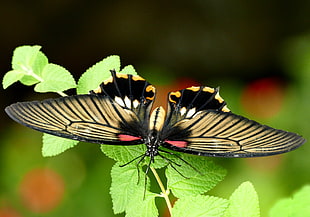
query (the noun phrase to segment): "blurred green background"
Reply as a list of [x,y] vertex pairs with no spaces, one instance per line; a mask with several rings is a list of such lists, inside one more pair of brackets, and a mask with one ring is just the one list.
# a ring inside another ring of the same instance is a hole
[[[273,1],[204,1],[200,0],[188,1],[100,1],[60,0],[28,1],[13,0],[0,2],[0,68],[1,78],[9,70],[12,52],[17,46],[39,44],[51,62],[64,66],[78,79],[87,68],[107,56],[113,54],[120,55],[123,66],[130,64],[134,65],[138,73],[155,85],[159,90],[158,103],[165,104],[167,91],[198,84],[221,87],[221,95],[234,113],[240,114],[272,126],[301,134],[310,141],[310,2],[303,0],[290,2],[271,0]],[[101,153],[98,145],[81,143],[76,147],[56,157],[46,158],[41,157],[41,134],[19,125],[8,118],[4,111],[4,107],[14,102],[55,97],[55,95],[34,93],[31,87],[25,87],[20,84],[15,84],[6,90],[1,89],[0,154],[0,217],[63,216],[113,216],[111,200],[109,194],[110,178],[109,173],[113,162]],[[213,159],[228,170],[228,176],[209,194],[227,198],[240,183],[249,180],[254,184],[259,196],[262,216],[268,216],[268,211],[278,199],[289,196],[304,185],[310,182],[310,151],[309,142],[295,151],[279,156],[251,159]]]

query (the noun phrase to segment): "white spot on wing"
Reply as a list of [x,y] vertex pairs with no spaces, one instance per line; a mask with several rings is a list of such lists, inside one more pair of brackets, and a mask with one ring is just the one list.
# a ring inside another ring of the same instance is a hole
[[136,98],[133,102],[133,107],[136,108],[139,106],[139,102]]
[[191,118],[193,118],[202,113],[202,111],[198,111],[200,112],[195,113],[193,117]]
[[131,108],[131,100],[126,96],[125,95],[124,102],[125,100],[125,105],[129,108]]
[[120,106],[125,107],[125,105],[122,99],[121,98],[116,96],[114,99],[116,103],[117,102]]
[[193,108],[189,110],[186,116],[188,118],[192,117],[196,112],[196,108]]
[[180,110],[180,113],[182,117],[186,112],[188,110],[184,107],[183,106]]

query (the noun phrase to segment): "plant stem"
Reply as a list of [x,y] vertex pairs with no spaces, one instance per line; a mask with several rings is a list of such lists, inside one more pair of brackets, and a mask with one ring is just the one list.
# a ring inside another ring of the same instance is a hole
[[150,167],[150,168],[154,175],[157,181],[162,192],[161,193],[160,195],[162,198],[163,196],[165,200],[170,214],[171,216],[171,212],[172,206],[168,196],[170,192],[169,191],[168,189],[166,190],[158,174],[154,168],[152,167]]

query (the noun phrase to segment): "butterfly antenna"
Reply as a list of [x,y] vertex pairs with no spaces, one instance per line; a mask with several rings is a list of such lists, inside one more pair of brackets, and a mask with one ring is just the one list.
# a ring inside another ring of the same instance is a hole
[[[174,153],[163,150],[158,150],[165,153],[170,154],[177,157],[179,159],[187,165],[191,167],[193,169],[198,173],[201,175],[203,175],[198,169],[193,166],[188,162],[181,158],[181,157]],[[173,162],[173,161],[170,160],[170,162],[172,162],[177,165],[180,166],[182,166],[178,164]],[[160,156],[165,159],[165,156],[164,158],[161,154]]]

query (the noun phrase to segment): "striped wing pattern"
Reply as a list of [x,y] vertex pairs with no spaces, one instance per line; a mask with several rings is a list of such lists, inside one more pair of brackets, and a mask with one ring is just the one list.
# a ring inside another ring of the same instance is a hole
[[294,133],[278,130],[261,124],[230,112],[224,100],[219,94],[219,88],[212,88],[204,86],[198,87],[192,87],[169,93],[168,98],[168,110],[165,118],[165,110],[161,107],[156,108],[150,117],[150,112],[155,96],[155,87],[140,76],[116,73],[112,69],[111,77],[103,82],[99,87],[88,94],[64,97],[56,99],[48,99],[43,101],[23,102],[12,104],[5,109],[8,115],[14,120],[28,127],[57,136],[83,141],[102,144],[133,145],[145,143],[148,149],[145,155],[153,157],[158,154],[159,146],[178,151],[197,155],[221,157],[251,157],[273,155],[291,151],[304,143],[305,139]]
[[304,143],[305,139],[294,133],[278,130],[258,123],[241,116],[231,113],[227,107],[225,102],[220,96],[217,89],[206,87],[192,87],[186,89],[170,93],[168,98],[169,102],[169,107],[166,121],[163,127],[162,134],[163,146],[169,149],[199,155],[221,157],[249,157],[264,156],[278,154],[290,151],[298,147]]
[[[55,99],[40,101],[17,103],[7,107],[6,111],[12,119],[28,127],[47,133],[54,135],[77,140],[102,144],[105,143],[118,143],[118,134],[128,134],[127,128],[131,129],[131,126],[140,124],[136,115],[129,110],[122,109],[117,103],[113,103],[106,97],[100,97],[93,95],[79,95],[77,96],[73,96]],[[120,127],[121,123],[125,126]]]
[[199,155],[221,157],[249,157],[264,156],[278,154],[290,151],[298,147],[306,141],[300,136],[294,133],[278,130],[237,115],[231,113],[215,111],[204,111],[189,120],[183,120],[175,124],[174,127],[188,133],[185,139],[187,143],[185,147],[178,147],[165,143],[165,147],[178,151]]
[[[31,128],[54,135],[77,140],[102,144],[115,144],[130,145],[142,143],[141,137],[147,133],[143,129],[148,125],[149,115],[149,111],[152,105],[155,94],[155,88],[139,76],[120,74],[112,71],[112,76],[97,89],[89,93],[91,94],[64,97],[56,99],[50,99],[42,101],[24,102],[12,104],[6,108],[7,114],[13,119],[19,123]],[[123,142],[121,138],[126,138]]]

